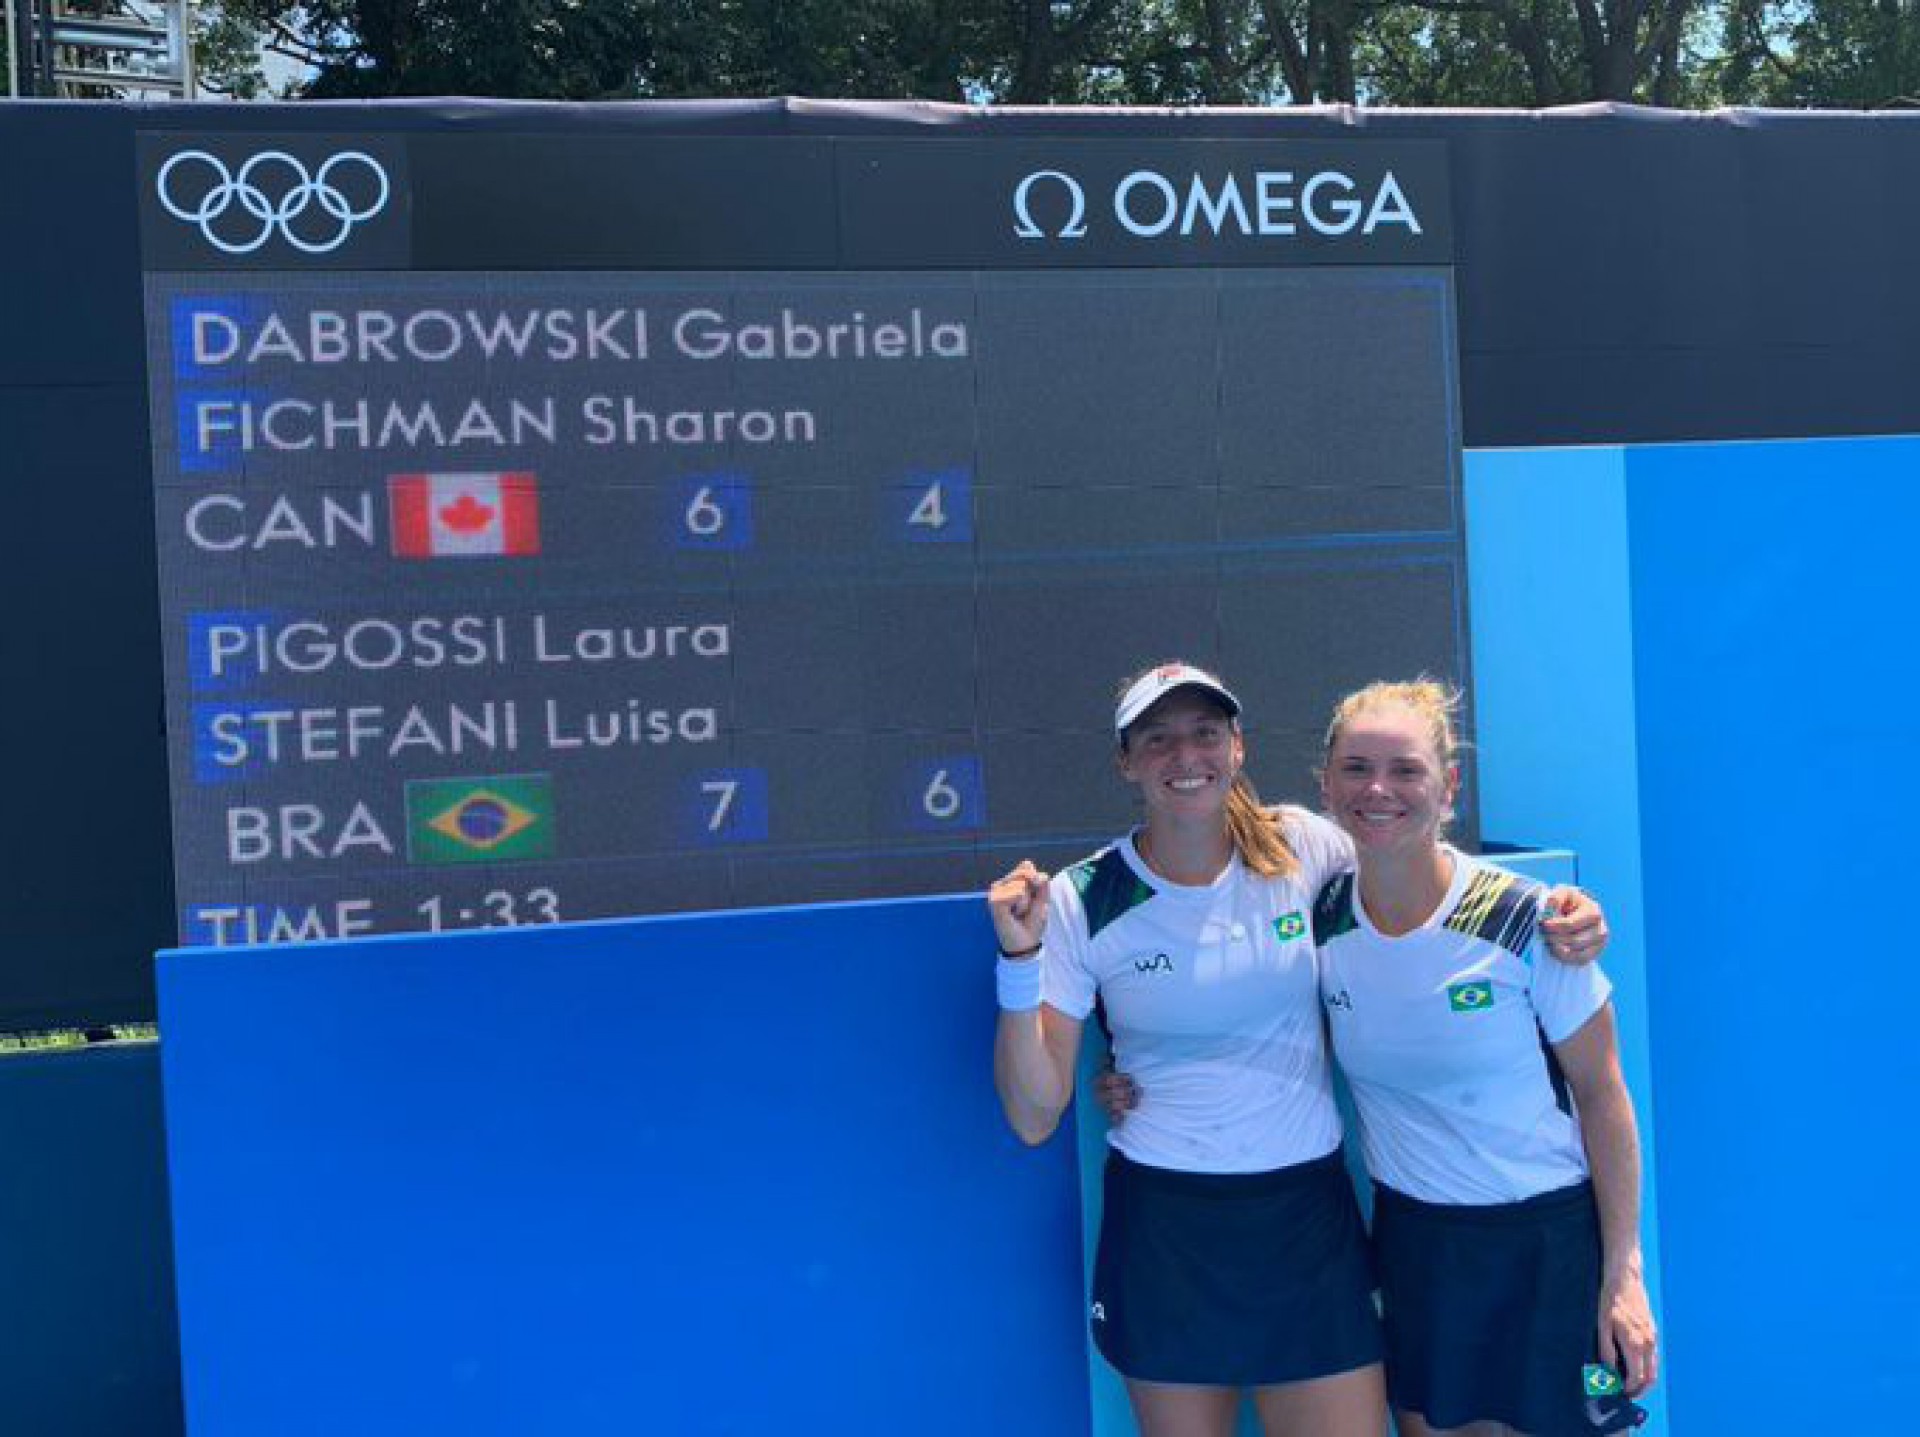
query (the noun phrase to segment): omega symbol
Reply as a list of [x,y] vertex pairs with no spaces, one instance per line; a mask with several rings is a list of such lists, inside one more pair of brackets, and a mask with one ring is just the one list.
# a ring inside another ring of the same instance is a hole
[[1031,173],[1021,180],[1014,193],[1013,204],[1016,219],[1015,232],[1018,237],[1030,239],[1050,237],[1034,219],[1031,207],[1031,197],[1035,186],[1042,181],[1050,181],[1066,189],[1070,209],[1065,222],[1053,238],[1076,239],[1084,237],[1087,232],[1085,220],[1086,202],[1084,190],[1073,177],[1057,170],[1044,170]]

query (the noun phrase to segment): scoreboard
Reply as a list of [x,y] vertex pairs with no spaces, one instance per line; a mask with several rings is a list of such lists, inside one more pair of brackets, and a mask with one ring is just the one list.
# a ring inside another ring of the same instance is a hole
[[1024,856],[1054,867],[1101,845],[1130,820],[1108,723],[1120,679],[1170,656],[1217,666],[1246,700],[1250,771],[1269,798],[1309,799],[1320,728],[1339,693],[1377,676],[1468,676],[1451,249],[1443,153],[1423,143],[703,140],[491,134],[165,134],[141,140],[142,238],[177,884],[184,941],[229,944],[968,889]]

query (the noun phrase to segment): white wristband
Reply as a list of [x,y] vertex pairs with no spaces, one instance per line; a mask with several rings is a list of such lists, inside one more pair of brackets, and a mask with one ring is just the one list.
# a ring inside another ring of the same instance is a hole
[[995,974],[999,1008],[1009,1011],[1030,1011],[1038,1008],[1042,1000],[1042,965],[1037,957],[1017,960],[1002,957],[997,960]]

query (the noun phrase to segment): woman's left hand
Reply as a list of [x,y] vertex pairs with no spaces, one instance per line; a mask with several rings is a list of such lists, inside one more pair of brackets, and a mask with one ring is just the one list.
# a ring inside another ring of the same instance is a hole
[[1117,1127],[1123,1123],[1128,1112],[1139,1105],[1140,1097],[1139,1087],[1132,1077],[1109,1066],[1100,1073],[1095,1085],[1096,1096],[1107,1117],[1110,1126]]
[[1599,1304],[1599,1349],[1601,1357],[1621,1375],[1627,1395],[1637,1397],[1652,1387],[1658,1379],[1658,1352],[1656,1328],[1641,1273],[1636,1263],[1621,1275],[1603,1280]]
[[1597,960],[1606,948],[1611,935],[1604,913],[1596,900],[1578,888],[1563,885],[1554,887],[1547,895],[1540,930],[1553,957],[1570,964],[1583,965]]

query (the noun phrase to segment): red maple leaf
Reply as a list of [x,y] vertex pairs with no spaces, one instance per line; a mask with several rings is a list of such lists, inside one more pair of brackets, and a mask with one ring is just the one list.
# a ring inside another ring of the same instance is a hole
[[493,506],[480,502],[470,493],[463,493],[457,501],[440,509],[438,516],[441,523],[446,529],[456,532],[478,532],[489,526],[493,520],[495,512]]

